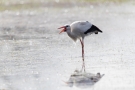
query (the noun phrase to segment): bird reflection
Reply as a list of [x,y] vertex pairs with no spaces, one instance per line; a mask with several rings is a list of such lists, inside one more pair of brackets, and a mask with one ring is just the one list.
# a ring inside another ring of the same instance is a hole
[[71,87],[75,86],[81,88],[88,88],[92,86],[100,80],[104,75],[103,73],[102,75],[99,73],[95,74],[83,72],[78,70],[75,70],[73,74],[72,73],[69,79],[66,83],[69,87]]

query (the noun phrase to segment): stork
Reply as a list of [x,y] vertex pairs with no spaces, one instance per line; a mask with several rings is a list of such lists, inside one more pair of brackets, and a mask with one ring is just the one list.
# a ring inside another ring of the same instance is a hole
[[60,32],[60,33],[65,32],[67,32],[68,36],[73,40],[75,41],[80,40],[80,41],[82,48],[82,58],[83,62],[82,69],[84,68],[84,72],[85,70],[84,54],[84,40],[85,36],[87,36],[94,33],[94,34],[98,34],[98,32],[102,32],[101,33],[103,32],[96,26],[92,24],[88,21],[76,21],[74,22],[69,25],[65,25],[57,29],[62,29]]

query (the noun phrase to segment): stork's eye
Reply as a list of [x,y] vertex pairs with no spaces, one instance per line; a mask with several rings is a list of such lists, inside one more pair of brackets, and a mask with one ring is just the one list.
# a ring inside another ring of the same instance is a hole
[[67,24],[66,27],[69,27]]

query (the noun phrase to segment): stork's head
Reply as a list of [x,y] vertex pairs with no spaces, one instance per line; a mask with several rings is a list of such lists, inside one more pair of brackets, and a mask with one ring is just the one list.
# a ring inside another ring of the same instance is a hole
[[70,30],[70,25],[67,25],[63,26],[57,29],[62,29],[59,34],[63,32],[65,32],[69,30]]

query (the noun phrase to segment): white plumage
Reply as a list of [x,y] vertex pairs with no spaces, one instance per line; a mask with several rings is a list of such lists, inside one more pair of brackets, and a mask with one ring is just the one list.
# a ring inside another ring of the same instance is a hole
[[85,21],[77,21],[73,22],[71,25],[70,23],[71,31],[75,31],[76,30],[83,33],[84,32],[85,32],[93,25],[89,22],[87,21],[83,22]]
[[[69,33],[73,34],[74,37],[75,35],[75,40],[74,40],[75,42],[78,38],[79,39],[83,38],[87,35],[83,33],[86,32],[90,27],[91,29],[92,24],[89,22],[87,21],[83,22],[85,21],[77,21],[73,22],[71,25],[70,23],[71,30],[70,31],[72,32],[66,32]],[[73,36],[68,35],[71,37]]]

